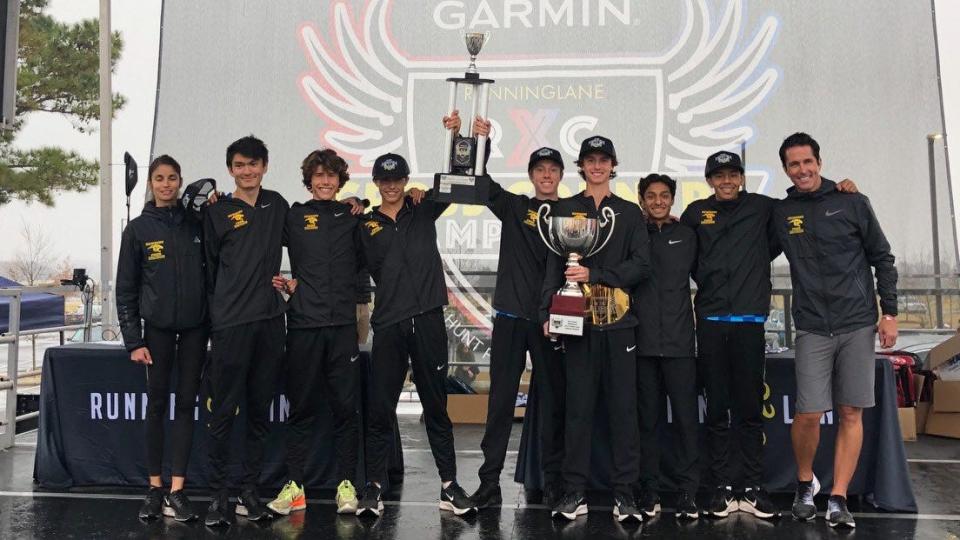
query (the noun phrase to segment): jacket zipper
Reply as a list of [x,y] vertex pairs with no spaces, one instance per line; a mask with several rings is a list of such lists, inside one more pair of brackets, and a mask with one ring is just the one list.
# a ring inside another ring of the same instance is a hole
[[[826,329],[830,337],[833,337],[830,302],[828,297],[829,291],[828,292],[824,286],[824,301],[826,305],[826,310],[825,317],[827,325]],[[818,245],[816,249],[816,257],[815,257],[819,275],[819,279],[823,282],[822,254]],[[814,202],[811,218],[811,222],[815,222],[820,208],[819,202]]]
[[180,314],[179,309],[179,300],[182,293],[181,286],[181,270],[182,258],[177,251],[177,245],[176,238],[178,231],[172,212],[170,216],[171,244],[171,253],[174,257],[175,292],[174,299],[174,326],[180,329],[179,318]]

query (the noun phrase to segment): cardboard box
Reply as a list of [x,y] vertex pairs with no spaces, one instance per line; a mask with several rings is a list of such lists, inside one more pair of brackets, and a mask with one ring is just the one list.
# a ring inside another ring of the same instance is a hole
[[[960,438],[960,407],[957,403],[960,398],[957,394],[959,381],[935,381],[933,400],[922,431],[927,434],[955,438]],[[931,350],[928,357],[928,369],[933,370],[960,354],[960,334],[957,334]],[[938,394],[943,396],[938,398]]]
[[901,433],[903,441],[915,441],[917,438],[916,420],[914,408],[910,407],[906,407],[902,408],[898,408],[898,414]]
[[486,422],[488,407],[488,394],[449,394],[447,397],[447,411],[452,423],[457,424],[485,424]]
[[960,381],[951,381],[935,380],[933,387],[933,410],[939,413],[960,413]]
[[918,434],[926,434],[926,424],[930,409],[930,402],[918,402],[915,408],[914,407],[916,428]]
[[939,413],[932,410],[928,414],[924,430],[926,434],[960,439],[960,413]]

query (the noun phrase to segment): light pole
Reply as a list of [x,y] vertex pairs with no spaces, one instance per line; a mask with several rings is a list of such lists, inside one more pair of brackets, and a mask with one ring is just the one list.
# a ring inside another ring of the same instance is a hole
[[935,166],[934,145],[936,141],[943,137],[940,133],[927,134],[929,167],[930,191],[932,229],[933,255],[933,267],[935,290],[936,314],[937,328],[943,328],[943,306],[941,290],[941,266],[939,248],[939,234],[936,189],[936,173]]
[[100,179],[100,237],[101,241],[100,290],[102,321],[101,332],[106,333],[114,324],[113,310],[110,301],[113,285],[113,272],[112,181],[111,173],[112,141],[112,99],[111,70],[112,42],[110,12],[110,0],[99,0],[99,55],[100,161],[99,165]]

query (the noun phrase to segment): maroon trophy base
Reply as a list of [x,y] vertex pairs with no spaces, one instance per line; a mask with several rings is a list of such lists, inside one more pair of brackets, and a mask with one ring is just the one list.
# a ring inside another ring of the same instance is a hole
[[553,296],[550,311],[549,325],[548,328],[551,333],[556,334],[579,336],[583,336],[584,324],[584,315],[587,304],[586,298],[582,296],[566,296],[558,294]]

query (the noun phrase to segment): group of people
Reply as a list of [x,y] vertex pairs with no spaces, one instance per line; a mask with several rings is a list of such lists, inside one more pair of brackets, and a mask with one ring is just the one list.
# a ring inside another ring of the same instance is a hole
[[[794,184],[783,201],[745,191],[741,157],[723,150],[708,157],[704,175],[715,194],[690,204],[679,219],[671,215],[678,183],[666,174],[650,174],[638,182],[639,206],[611,192],[618,162],[613,141],[599,135],[585,138],[575,165],[586,188],[568,199],[557,196],[566,165],[559,150],[544,147],[531,153],[528,170],[534,197],[512,193],[492,181],[487,206],[502,223],[490,362],[490,394],[478,488],[471,496],[458,484],[452,425],[446,411],[447,337],[442,310],[448,300],[435,224],[448,206],[422,190],[406,188],[410,171],[403,156],[388,153],[377,158],[371,172],[382,202],[365,214],[359,199],[336,200],[349,175],[346,161],[329,148],[312,152],[302,162],[302,181],[312,198],[289,206],[282,196],[260,186],[268,167],[268,148],[252,135],[229,145],[225,163],[236,187],[195,214],[180,206],[181,168],[169,155],[156,158],[149,167],[149,202],[123,233],[117,279],[118,316],[131,360],[146,365],[148,388],[146,433],[149,488],[140,517],[197,518],[183,490],[201,374],[208,378],[209,483],[213,495],[204,522],[210,526],[227,525],[231,513],[256,521],[306,509],[305,467],[321,395],[329,401],[336,433],[337,513],[380,516],[389,479],[388,460],[395,441],[395,410],[409,367],[423,407],[426,431],[440,479],[439,508],[460,515],[501,504],[500,485],[520,377],[530,356],[538,395],[544,502],[555,516],[572,520],[586,513],[595,405],[603,395],[609,419],[614,517],[621,521],[655,516],[660,510],[660,437],[668,397],[677,438],[673,479],[679,492],[675,506],[678,519],[698,519],[701,459],[709,461],[709,495],[702,513],[719,519],[739,510],[769,519],[781,514],[762,486],[764,323],[770,307],[770,262],[783,251],[791,264],[796,328],[797,411],[792,428],[798,482],[792,514],[803,521],[815,517],[819,483],[812,470],[822,412],[836,408],[840,418],[833,483],[825,514],[830,525],[854,526],[845,498],[863,440],[861,409],[873,406],[875,333],[885,348],[896,342],[896,273],[893,256],[868,201],[848,179],[838,184],[820,176],[819,144],[807,134],[788,136],[779,150],[783,169]],[[586,325],[582,336],[551,336],[548,322],[551,299],[565,281],[624,290],[632,306],[616,323]],[[605,248],[569,267],[542,242],[538,208],[550,204],[551,215],[596,218],[613,211],[617,226],[603,231]],[[287,482],[273,500],[264,505],[257,491],[270,404],[281,375],[291,404],[287,434]],[[364,316],[370,277],[376,285],[366,433],[360,434],[358,319]],[[233,422],[239,408],[247,415],[243,470],[236,507],[230,509],[227,468]],[[172,366],[178,371],[170,446],[171,482],[167,491],[160,476]],[[706,395],[707,454],[698,454],[698,392]],[[470,132],[487,136],[491,123],[477,117]],[[364,440],[363,488],[357,491],[360,440]],[[442,119],[446,128],[459,132],[462,121],[456,113]],[[289,251],[291,277],[280,275],[283,246]],[[698,285],[691,304],[690,278]]]

